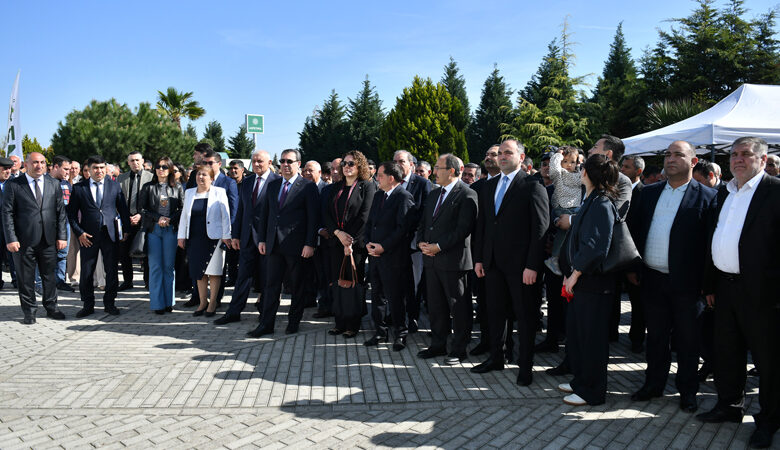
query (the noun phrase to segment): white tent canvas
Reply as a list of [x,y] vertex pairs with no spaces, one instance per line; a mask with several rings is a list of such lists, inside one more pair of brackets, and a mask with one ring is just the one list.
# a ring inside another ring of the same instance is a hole
[[[739,88],[708,110],[674,124],[646,133],[624,139],[626,150],[625,154],[651,154],[665,150],[671,142],[678,140],[685,140],[697,147],[703,147],[709,145],[728,145],[738,138],[745,136],[754,136],[763,138],[770,144],[780,145],[780,86],[768,85],[743,84]],[[702,148],[701,152],[709,151]]]

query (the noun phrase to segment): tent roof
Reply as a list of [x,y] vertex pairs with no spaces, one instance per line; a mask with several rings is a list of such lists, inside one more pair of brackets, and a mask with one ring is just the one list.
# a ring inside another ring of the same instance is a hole
[[754,136],[763,138],[770,144],[780,145],[780,86],[769,85],[744,84],[728,96],[709,109],[687,119],[659,129],[625,139],[626,150],[625,154],[653,154],[664,150],[675,140],[685,140],[697,147],[704,147],[714,145],[721,147],[729,145],[739,137]]

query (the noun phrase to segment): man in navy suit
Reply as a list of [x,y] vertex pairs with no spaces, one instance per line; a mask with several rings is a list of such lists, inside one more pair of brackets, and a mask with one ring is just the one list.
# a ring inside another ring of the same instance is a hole
[[229,308],[224,316],[218,319],[213,323],[220,325],[239,321],[241,313],[246,305],[255,274],[265,281],[265,256],[258,254],[258,236],[253,226],[255,222],[260,220],[260,215],[266,196],[268,184],[281,177],[271,172],[270,167],[271,161],[269,153],[263,150],[255,150],[252,155],[252,169],[254,173],[244,177],[239,197],[238,208],[232,228],[232,248],[239,250],[239,263],[235,286]]
[[88,158],[87,163],[91,177],[74,185],[67,211],[72,230],[78,238],[81,249],[81,266],[79,288],[84,306],[75,316],[81,318],[93,314],[95,301],[93,278],[99,251],[102,255],[106,279],[106,285],[103,301],[105,312],[112,315],[119,315],[119,309],[114,305],[118,286],[117,259],[118,243],[127,237],[122,232],[130,227],[129,211],[124,195],[119,184],[107,177],[105,159],[98,154]]
[[693,145],[684,141],[674,141],[664,153],[664,169],[668,181],[645,186],[640,193],[638,204],[632,205],[631,216],[632,235],[643,259],[640,288],[647,326],[647,364],[645,384],[631,397],[636,401],[646,401],[663,395],[671,361],[671,342],[675,342],[678,368],[675,380],[680,396],[680,409],[691,414],[697,410],[698,379],[697,374],[699,354],[698,319],[700,308],[697,301],[701,292],[705,256],[707,252],[707,229],[716,205],[716,190],[704,186],[692,179],[692,170],[698,161]]
[[319,213],[319,201],[317,187],[314,183],[300,176],[301,157],[299,150],[289,149],[282,152],[280,160],[280,172],[283,177],[269,182],[265,201],[256,228],[259,253],[266,256],[267,267],[265,288],[263,294],[263,307],[261,324],[247,335],[251,337],[259,337],[273,333],[277,311],[279,306],[282,282],[288,278],[293,290],[286,334],[292,334],[298,331],[304,308],[304,283],[307,281],[302,279],[302,260],[313,257],[315,247]]

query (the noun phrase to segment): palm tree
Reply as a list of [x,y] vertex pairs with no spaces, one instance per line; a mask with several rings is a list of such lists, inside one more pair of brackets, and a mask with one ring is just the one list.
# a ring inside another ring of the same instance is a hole
[[179,92],[173,87],[168,87],[166,94],[158,90],[158,96],[157,109],[162,115],[170,117],[181,129],[181,120],[182,116],[192,120],[202,117],[206,112],[204,108],[200,107],[197,101],[191,100],[193,92]]

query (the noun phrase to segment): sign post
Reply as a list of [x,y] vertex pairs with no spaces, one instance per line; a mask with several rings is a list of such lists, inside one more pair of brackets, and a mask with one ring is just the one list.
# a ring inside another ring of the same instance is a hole
[[264,133],[264,115],[246,114],[246,127],[247,133],[251,133],[253,134],[255,149],[257,149],[257,135]]

